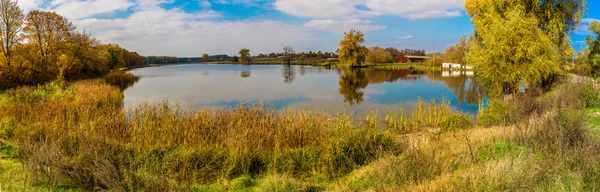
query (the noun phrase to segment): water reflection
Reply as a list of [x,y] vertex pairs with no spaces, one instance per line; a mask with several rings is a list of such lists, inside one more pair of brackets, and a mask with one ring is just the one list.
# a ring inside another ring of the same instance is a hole
[[339,78],[339,91],[344,97],[344,101],[352,106],[363,102],[364,93],[363,89],[367,87],[369,83],[367,77],[362,69],[344,69],[342,74]]
[[183,106],[192,107],[202,107],[213,106],[232,107],[242,103],[262,102],[268,106],[272,106],[278,109],[293,108],[314,108],[338,111],[343,110],[379,109],[384,107],[398,104],[402,105],[412,103],[420,98],[425,100],[446,98],[454,108],[467,112],[477,112],[480,101],[486,97],[484,90],[468,72],[428,72],[408,70],[356,69],[329,69],[318,67],[305,66],[227,65],[178,65],[170,66],[136,69],[131,72],[143,78],[132,87],[125,90],[125,105],[132,105],[146,101],[153,102],[158,102],[166,99],[179,101]]
[[289,84],[290,84],[294,81],[295,77],[294,67],[289,65],[283,65],[283,71],[284,83]]
[[243,78],[247,78],[251,76],[251,71],[249,70],[243,70],[241,73],[241,77]]

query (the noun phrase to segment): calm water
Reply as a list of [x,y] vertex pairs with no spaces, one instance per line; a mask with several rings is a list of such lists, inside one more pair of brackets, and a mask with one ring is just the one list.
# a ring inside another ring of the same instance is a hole
[[260,103],[280,109],[292,108],[297,109],[318,109],[349,112],[370,110],[411,105],[420,98],[425,100],[438,99],[447,99],[455,109],[471,113],[476,113],[481,99],[485,97],[482,87],[475,83],[470,73],[428,72],[421,72],[405,70],[360,69],[354,70],[327,69],[318,67],[302,66],[256,65],[205,65],[191,64],[135,69],[130,72],[140,77],[139,81],[125,90],[125,105],[129,106],[146,102],[177,101],[184,107],[231,107],[247,103]]

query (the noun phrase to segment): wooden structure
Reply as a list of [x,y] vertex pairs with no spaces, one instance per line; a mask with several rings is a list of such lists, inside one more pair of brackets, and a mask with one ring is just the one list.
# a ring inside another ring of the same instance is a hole
[[394,60],[395,63],[407,63],[420,62],[424,62],[430,58],[427,56],[419,56],[403,55],[399,55],[395,57]]

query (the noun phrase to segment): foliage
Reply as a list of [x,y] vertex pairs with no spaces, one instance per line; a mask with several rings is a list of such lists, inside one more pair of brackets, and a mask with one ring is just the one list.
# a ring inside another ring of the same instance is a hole
[[375,64],[392,63],[393,61],[392,53],[391,55],[389,52],[382,48],[378,47],[371,47],[369,48],[368,49],[368,54],[366,55],[365,62],[369,64]]
[[576,58],[576,64],[577,64],[576,68],[580,71],[590,75],[594,77],[600,75],[600,22],[596,21],[593,21],[588,28],[589,31],[593,33],[593,35],[588,36],[586,40],[586,48],[579,52]]
[[339,45],[339,49],[338,53],[340,62],[341,65],[346,66],[352,67],[361,66],[364,61],[368,51],[362,44],[364,43],[364,35],[362,32],[352,29],[348,32],[344,33],[345,37],[340,41]]
[[443,121],[442,126],[442,130],[447,131],[452,131],[466,129],[470,128],[474,125],[473,124],[471,120],[468,116],[465,115],[455,114],[448,117]]
[[251,62],[250,54],[250,50],[246,48],[239,50],[240,57],[240,61],[242,62],[249,63]]
[[516,92],[521,82],[532,84],[538,83],[554,74],[559,73],[561,63],[559,50],[552,37],[539,27],[541,20],[529,13],[529,8],[523,5],[508,3],[504,1],[494,0],[478,1],[472,0],[465,3],[466,10],[472,18],[479,41],[471,47],[466,59],[467,63],[472,64],[477,72],[479,81],[489,89],[490,96],[496,99],[502,96],[503,91]]
[[35,85],[56,80],[60,82],[85,78],[101,77],[116,68],[144,65],[144,60],[136,52],[130,52],[115,45],[103,45],[86,31],[77,31],[74,25],[67,19],[53,12],[46,12],[37,10],[29,12],[25,17],[15,1],[7,0],[0,0],[0,26],[3,58],[0,62],[0,90],[18,86],[29,85]]
[[465,59],[464,59],[466,52],[467,54],[468,46],[466,36],[462,36],[457,44],[451,46],[446,49],[445,56],[445,61],[453,63],[464,64],[465,64]]
[[146,64],[175,64],[179,63],[179,59],[177,57],[167,56],[145,56],[143,58]]
[[202,61],[204,62],[208,62],[209,60],[209,55],[206,53],[205,52],[202,56]]
[[231,59],[232,62],[238,62],[239,60],[239,58],[237,56],[233,56]]

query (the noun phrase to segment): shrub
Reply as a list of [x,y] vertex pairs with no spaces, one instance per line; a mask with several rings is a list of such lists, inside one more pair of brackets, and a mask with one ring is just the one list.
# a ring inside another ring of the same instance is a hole
[[446,118],[442,124],[442,130],[445,131],[452,131],[466,129],[470,128],[474,125],[473,124],[470,118],[467,116],[463,114],[453,114]]
[[586,107],[589,108],[600,107],[600,91],[597,91],[599,90],[595,88],[593,84],[588,84],[584,86],[583,89],[580,94],[581,99]]

